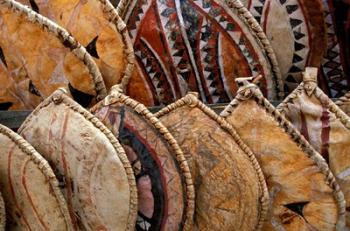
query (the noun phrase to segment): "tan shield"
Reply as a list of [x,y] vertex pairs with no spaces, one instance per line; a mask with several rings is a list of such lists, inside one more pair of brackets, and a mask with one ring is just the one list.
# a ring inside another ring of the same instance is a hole
[[[6,208],[7,222],[6,226],[8,230],[73,230],[73,224],[68,211],[67,205],[59,188],[59,184],[52,170],[46,160],[38,153],[34,149],[31,145],[20,136],[6,127],[0,125],[0,185]],[[1,202],[0,228],[4,223],[4,206]]]
[[48,98],[40,104],[26,120],[18,131],[48,160],[61,184],[61,189],[67,201],[69,210],[76,228],[87,230],[133,230],[135,225],[137,206],[137,195],[134,175],[124,151],[117,140],[107,128],[95,117],[66,95],[61,90],[57,90]]
[[199,92],[201,100],[206,103],[229,103],[238,89],[234,79],[240,76],[249,76],[261,73],[263,77],[262,86],[264,94],[272,99],[282,97],[284,92],[282,79],[275,55],[262,29],[247,9],[243,7],[239,0],[189,0],[185,1],[175,0],[123,0],[119,2],[118,9],[127,26],[134,47],[137,64],[128,89],[128,95],[147,105],[162,105],[171,103],[184,96],[189,91]]
[[[304,82],[279,105],[278,109],[291,121],[294,126],[326,160],[340,185],[341,188],[344,193],[347,204],[347,209],[350,209],[350,118],[317,87],[317,68],[307,68],[304,74]],[[350,220],[350,213],[348,216]]]
[[291,125],[264,97],[256,85],[247,83],[239,89],[239,94],[221,114],[228,122],[234,126],[238,133],[256,155],[266,178],[271,200],[269,216],[262,230],[330,230],[343,230],[345,221],[345,205],[344,196],[339,187],[327,164],[324,160]]
[[88,52],[94,59],[97,64],[105,82],[107,89],[116,84],[123,78],[128,79],[132,73],[134,62],[133,48],[124,22],[122,21],[113,5],[107,0],[88,0],[84,1],[76,0],[67,1],[57,0],[49,0],[45,1],[39,0],[19,0],[19,2],[29,6],[34,10],[60,25],[72,34],[77,40],[81,44],[85,47]]
[[[33,109],[42,100],[47,97],[59,87],[66,87],[75,99],[84,106],[87,106],[106,95],[106,90],[100,73],[92,58],[80,44],[65,30],[49,20],[17,2],[10,0],[0,0],[0,40],[1,58],[2,66],[6,68],[8,73],[4,78],[10,78],[5,82],[10,83],[15,87],[4,92],[2,84],[0,90],[0,102],[11,104],[10,109]],[[14,95],[19,102],[14,101],[4,102],[8,95]],[[28,95],[34,95],[35,100],[33,103]]]
[[153,114],[143,105],[120,93],[117,88],[113,88],[112,92],[105,99],[91,109],[95,116],[101,120],[112,132],[117,137],[124,148],[134,170],[135,176],[137,183],[139,203],[138,216],[136,225],[138,230],[192,230],[192,226],[194,205],[194,189],[190,171],[185,158],[182,152],[174,139],[167,130]]
[[268,203],[268,194],[264,178],[262,172],[258,163],[254,156],[244,144],[230,125],[217,115],[213,111],[198,100],[197,95],[190,94],[163,109],[156,114],[173,135],[181,147],[190,166],[196,192],[195,224],[193,230],[255,230],[260,228],[266,214]]

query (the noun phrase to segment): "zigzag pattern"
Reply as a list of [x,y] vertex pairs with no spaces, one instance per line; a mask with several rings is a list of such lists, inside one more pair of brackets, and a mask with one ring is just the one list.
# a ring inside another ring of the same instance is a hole
[[139,27],[140,24],[144,16],[149,8],[151,4],[151,1],[139,1],[139,3],[138,3],[133,10],[132,14],[132,18],[134,18],[135,19],[133,23],[129,23],[133,21],[129,20],[128,25],[129,33],[133,43],[135,42],[135,38],[136,38]]

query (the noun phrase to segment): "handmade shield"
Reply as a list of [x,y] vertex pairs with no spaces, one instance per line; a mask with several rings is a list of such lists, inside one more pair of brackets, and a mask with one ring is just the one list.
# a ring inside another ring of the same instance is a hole
[[[38,153],[34,149],[30,144],[14,132],[0,124],[0,185],[6,208],[6,213],[7,219],[6,230],[72,230],[73,227],[66,203],[59,188],[59,184],[52,170],[46,160]],[[4,224],[3,202],[1,204],[0,227]]]
[[272,99],[283,95],[283,84],[275,56],[263,31],[248,11],[242,5],[239,1],[224,1],[210,0],[206,1],[192,0],[181,1],[177,0],[142,1],[134,0],[121,0],[118,6],[122,16],[128,27],[134,47],[138,66],[133,75],[128,90],[128,94],[139,101],[149,104],[168,104],[183,96],[189,91],[198,91],[203,102],[212,103],[229,102],[237,89],[234,79],[239,76],[249,76],[259,73],[263,75],[262,87],[265,94]]
[[279,105],[279,109],[292,123],[310,143],[325,159],[329,164],[330,168],[336,177],[345,196],[347,203],[347,209],[350,209],[350,118],[317,87],[317,68],[308,68],[305,73],[303,83]]
[[184,152],[189,163],[193,179],[196,192],[195,214],[194,221],[195,222],[193,230],[255,230],[260,228],[261,224],[265,217],[268,204],[268,196],[265,181],[259,165],[253,155],[240,139],[231,126],[197,99],[197,95],[189,94],[188,95],[163,109],[156,114],[173,135]]
[[[14,88],[8,90],[7,94],[13,95],[20,101],[24,101],[23,106],[15,109],[33,109],[37,104],[37,98],[42,99],[47,97],[59,87],[66,87],[74,98],[84,106],[88,106],[95,100],[105,96],[106,90],[100,73],[92,58],[80,44],[62,28],[26,7],[12,0],[0,0],[0,34],[1,60],[6,67],[8,74],[4,77],[9,79],[5,82],[13,82]],[[33,103],[30,97],[24,97],[31,94],[35,95],[36,99]],[[18,104],[10,101],[8,104]],[[22,94],[21,90],[27,92]],[[4,96],[6,99],[6,91]]]
[[91,109],[95,116],[103,122],[112,132],[117,137],[124,148],[134,171],[137,185],[139,202],[138,207],[137,230],[192,230],[192,226],[194,205],[194,189],[190,171],[185,158],[182,152],[174,139],[167,130],[160,122],[147,108],[119,92],[118,88],[113,88],[112,92],[102,101]]
[[291,125],[263,96],[259,89],[254,84],[248,84],[239,89],[238,95],[221,114],[229,123],[233,125],[242,139],[252,150],[255,154],[263,170],[270,194],[271,205],[268,217],[262,230],[336,230],[342,230],[344,226],[345,203],[344,196],[339,187],[327,164],[324,160]]
[[109,130],[95,117],[67,96],[61,90],[57,90],[48,98],[39,105],[20,127],[19,131],[48,161],[53,169],[61,185],[61,189],[66,199],[70,213],[74,223],[74,228],[85,230],[133,230],[136,221],[137,197],[134,174],[123,149]]
[[89,0],[85,1],[75,0],[71,1],[53,0],[44,1],[40,0],[20,0],[20,2],[29,6],[34,10],[55,22],[63,27],[73,35],[79,43],[83,45],[96,62],[105,82],[107,89],[116,84],[123,78],[129,79],[133,69],[134,57],[132,45],[124,22],[122,21],[113,5],[107,0]]
[[326,40],[326,33],[324,17],[322,0],[291,0],[287,1],[265,0],[245,0],[244,4],[260,24],[269,39],[276,54],[277,60],[280,66],[281,73],[285,81],[286,86],[290,93],[302,80],[301,76],[302,72],[307,65],[320,67],[324,51],[327,47]]

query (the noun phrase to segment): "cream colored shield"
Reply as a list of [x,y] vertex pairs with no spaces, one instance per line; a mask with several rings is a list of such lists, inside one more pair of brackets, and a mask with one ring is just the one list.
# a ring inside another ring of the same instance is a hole
[[[34,149],[31,145],[20,136],[6,127],[0,125],[0,183],[2,195],[5,203],[7,219],[7,230],[73,230],[73,224],[68,211],[67,205],[60,191],[58,182],[52,170],[46,160],[38,153]],[[4,204],[1,203],[0,228],[4,223]]]
[[267,183],[271,200],[271,205],[268,217],[262,230],[336,230],[342,230],[344,226],[345,203],[344,196],[339,187],[327,164],[324,160],[291,125],[264,97],[256,85],[248,83],[239,89],[239,94],[221,114],[235,128],[242,139],[254,152],[263,170]]
[[[106,95],[106,89],[102,78],[97,66],[90,55],[86,51],[68,32],[51,21],[17,2],[12,0],[0,0],[0,55],[2,68],[7,69],[8,74],[0,78],[9,78],[4,81],[5,85],[0,85],[0,102],[10,105],[7,109],[34,109],[40,101],[47,97],[59,87],[66,87],[70,92],[74,99],[84,106],[87,106]],[[6,88],[8,84],[12,84],[14,88]],[[15,96],[16,102],[8,96]]]
[[86,230],[134,230],[137,207],[137,195],[134,175],[124,151],[117,140],[105,126],[95,117],[71,99],[60,90],[58,90],[40,104],[26,120],[18,131],[48,160],[60,182],[62,191],[66,199],[70,213],[73,218],[75,228]]
[[[304,74],[304,82],[279,105],[278,109],[291,121],[294,126],[327,161],[339,184],[344,193],[347,204],[347,209],[350,209],[350,118],[317,87],[317,68],[307,68]],[[350,225],[350,214],[347,214],[348,226]]]
[[198,100],[197,95],[190,94],[168,106],[156,114],[173,135],[181,147],[190,166],[196,192],[196,196],[194,226],[193,230],[255,230],[260,228],[261,224],[265,217],[268,204],[268,196],[265,181],[259,165],[254,156],[244,144],[230,125],[202,103]]
[[105,99],[91,109],[95,116],[101,120],[112,132],[117,137],[124,148],[134,170],[139,196],[138,216],[136,225],[138,230],[192,230],[194,203],[194,191],[193,184],[189,168],[186,160],[178,145],[169,132],[152,113],[148,111],[146,107],[119,92],[118,88],[114,88],[110,94]]

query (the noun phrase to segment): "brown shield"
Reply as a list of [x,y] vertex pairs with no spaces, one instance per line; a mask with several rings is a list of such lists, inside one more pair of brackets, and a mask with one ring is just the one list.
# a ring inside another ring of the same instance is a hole
[[167,130],[153,114],[144,106],[119,92],[118,88],[113,88],[112,92],[102,101],[91,109],[95,116],[101,120],[112,132],[117,137],[124,148],[134,171],[137,184],[139,202],[138,216],[136,225],[138,230],[192,230],[192,226],[194,205],[194,189],[190,171],[185,158],[177,143]]
[[137,195],[133,171],[123,149],[117,140],[107,128],[95,117],[66,95],[61,90],[57,90],[48,98],[40,104],[26,120],[18,131],[48,160],[61,184],[61,189],[67,201],[69,211],[74,220],[75,228],[86,230],[133,230],[136,221],[137,201]]
[[[34,149],[30,144],[17,134],[4,126],[0,125],[0,185],[6,208],[7,222],[6,226],[8,230],[73,230],[73,224],[68,211],[67,205],[60,191],[58,182],[52,170],[46,160],[38,153]],[[4,223],[3,203],[1,203],[1,227]]]
[[233,125],[242,139],[254,152],[262,168],[267,182],[271,200],[270,214],[262,230],[336,230],[343,230],[345,221],[345,205],[344,196],[328,166],[324,160],[291,125],[263,96],[260,90],[253,84],[246,83],[239,91],[238,95],[221,114],[229,123]]
[[[5,82],[9,82],[15,86],[4,93],[4,95],[0,95],[2,101],[8,97],[8,95],[16,96],[16,99],[23,102],[23,107],[17,102],[6,102],[13,105],[10,109],[14,108],[19,109],[32,109],[37,105],[36,103],[47,97],[59,87],[65,87],[70,90],[71,95],[80,103],[84,106],[88,106],[95,100],[102,98],[106,95],[106,89],[102,78],[97,66],[90,55],[86,51],[68,32],[51,21],[17,2],[12,0],[0,0],[0,37],[1,59],[2,65],[6,67],[8,74],[4,76],[9,79]],[[30,97],[25,96],[29,94],[34,95],[36,99],[33,103]],[[25,91],[24,95],[21,91]]]
[[270,98],[278,98],[283,96],[283,84],[276,58],[267,38],[259,25],[245,7],[237,0],[189,0],[185,1],[175,0],[147,0],[143,1],[135,0],[122,0],[117,7],[127,25],[134,48],[136,59],[136,67],[130,82],[128,90],[128,95],[147,105],[156,105],[169,104],[182,97],[189,91],[199,92],[200,97],[204,103],[229,103],[238,88],[234,80],[238,76],[250,76],[261,72],[263,76],[262,84],[264,93]]
[[282,102],[278,108],[294,126],[327,161],[341,188],[344,193],[347,204],[347,209],[350,209],[350,118],[317,87],[317,68],[308,68],[304,74],[304,82]]
[[197,95],[189,94],[188,95],[163,109],[156,114],[173,135],[181,147],[190,166],[196,192],[196,196],[194,226],[193,230],[252,230],[259,229],[266,214],[268,203],[268,194],[264,178],[259,165],[254,156],[244,144],[230,125],[202,103],[198,100]]
[[85,47],[88,52],[94,59],[100,70],[106,85],[107,89],[120,82],[122,78],[129,79],[132,72],[134,63],[134,57],[132,45],[125,24],[119,16],[116,10],[108,0],[88,0],[84,1],[76,0],[67,1],[57,0],[49,0],[45,1],[39,0],[20,0],[20,2],[31,7],[32,9],[60,25],[72,34],[77,40],[81,44]]

